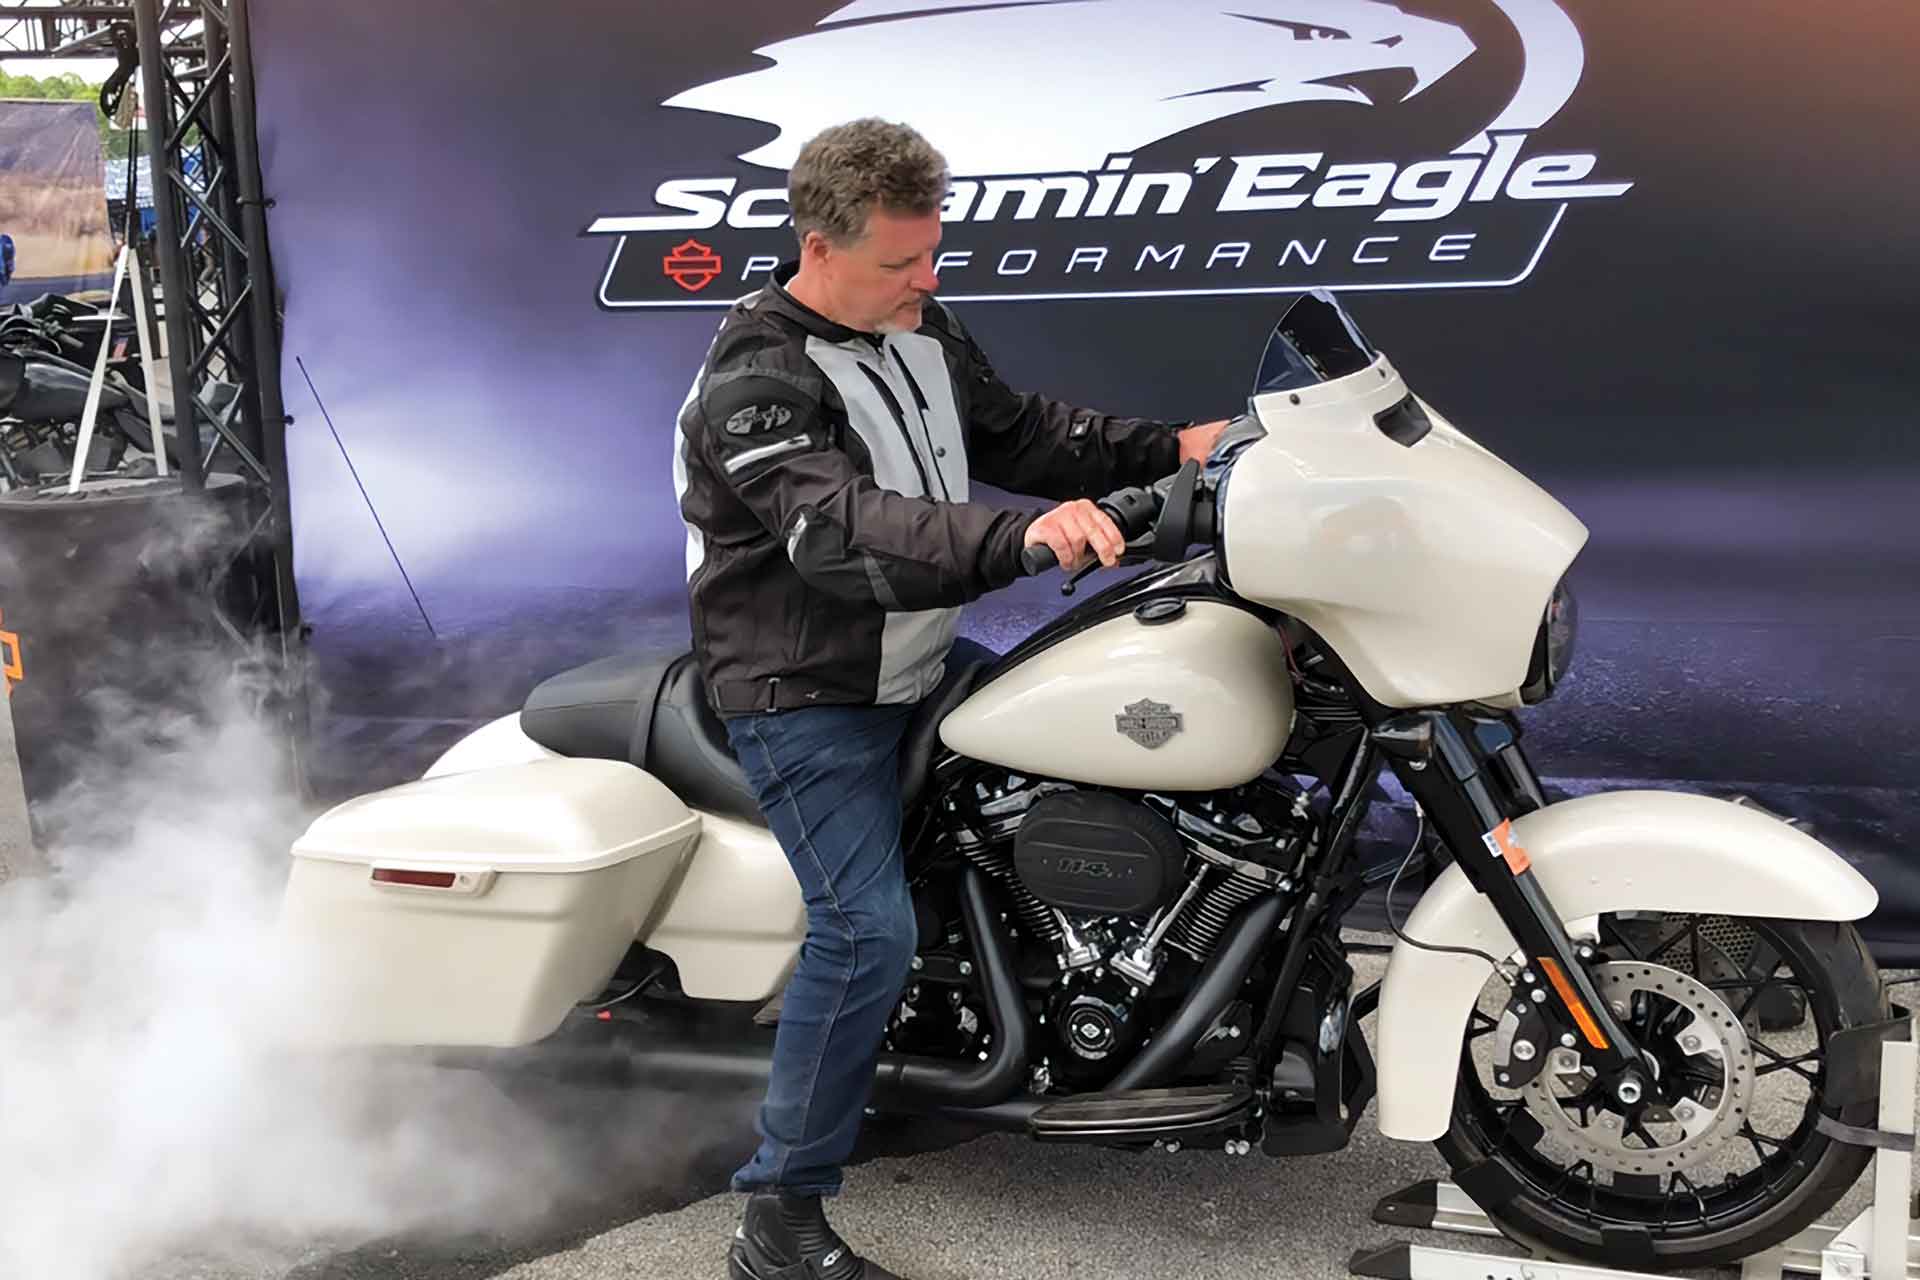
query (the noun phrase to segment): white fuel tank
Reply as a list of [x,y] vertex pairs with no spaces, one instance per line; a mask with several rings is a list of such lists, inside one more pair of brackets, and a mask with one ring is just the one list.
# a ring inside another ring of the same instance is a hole
[[1245,610],[1224,603],[1161,597],[1130,613],[1095,624],[1034,654],[978,689],[942,722],[939,735],[947,747],[970,758],[1016,770],[1080,783],[1134,789],[1205,791],[1238,785],[1256,777],[1277,760],[1290,734],[1294,712],[1285,645],[1273,629]]

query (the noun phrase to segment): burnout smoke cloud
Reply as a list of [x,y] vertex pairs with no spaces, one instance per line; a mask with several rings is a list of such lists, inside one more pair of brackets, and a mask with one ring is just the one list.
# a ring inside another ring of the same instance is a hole
[[[156,1259],[179,1252],[250,1262],[402,1232],[513,1231],[537,1220],[570,1185],[566,1138],[508,1100],[479,1073],[435,1066],[417,1057],[320,1056],[283,1047],[291,1021],[312,1014],[274,963],[274,922],[285,877],[287,843],[308,817],[282,780],[280,744],[260,710],[262,690],[229,648],[170,652],[145,637],[105,638],[87,660],[103,681],[84,701],[99,741],[43,815],[55,874],[0,886],[0,1275],[88,1280],[153,1273]],[[167,529],[88,589],[110,592],[203,546],[213,527],[192,522]],[[166,700],[126,691],[166,687]]]

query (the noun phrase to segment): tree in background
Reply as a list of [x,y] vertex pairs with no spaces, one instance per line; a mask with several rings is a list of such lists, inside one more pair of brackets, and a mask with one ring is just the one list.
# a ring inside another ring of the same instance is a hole
[[7,74],[0,71],[0,99],[76,100],[93,102],[100,133],[103,154],[109,158],[125,158],[131,145],[132,131],[111,128],[104,112],[100,111],[98,104],[99,86],[86,81],[74,73],[66,72],[43,78],[25,74]]

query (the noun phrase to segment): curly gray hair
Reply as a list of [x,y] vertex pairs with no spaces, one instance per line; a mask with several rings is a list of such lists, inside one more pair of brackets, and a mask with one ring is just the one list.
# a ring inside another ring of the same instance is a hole
[[853,244],[864,236],[869,216],[876,207],[898,214],[924,215],[939,209],[947,194],[949,175],[944,157],[911,127],[874,118],[865,118],[824,129],[803,146],[789,174],[788,194],[796,237],[803,246],[808,232],[817,230],[838,248]]

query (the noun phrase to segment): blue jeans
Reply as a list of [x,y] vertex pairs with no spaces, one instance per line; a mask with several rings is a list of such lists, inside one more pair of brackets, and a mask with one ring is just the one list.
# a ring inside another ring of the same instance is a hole
[[[759,1149],[732,1177],[736,1192],[776,1188],[814,1194],[836,1194],[870,1097],[881,1040],[904,987],[917,946],[916,920],[904,873],[899,748],[917,707],[905,704],[806,708],[728,718],[729,741],[802,887],[808,932],[782,1004],[767,1094],[758,1114]],[[953,657],[980,650],[960,640]]]

